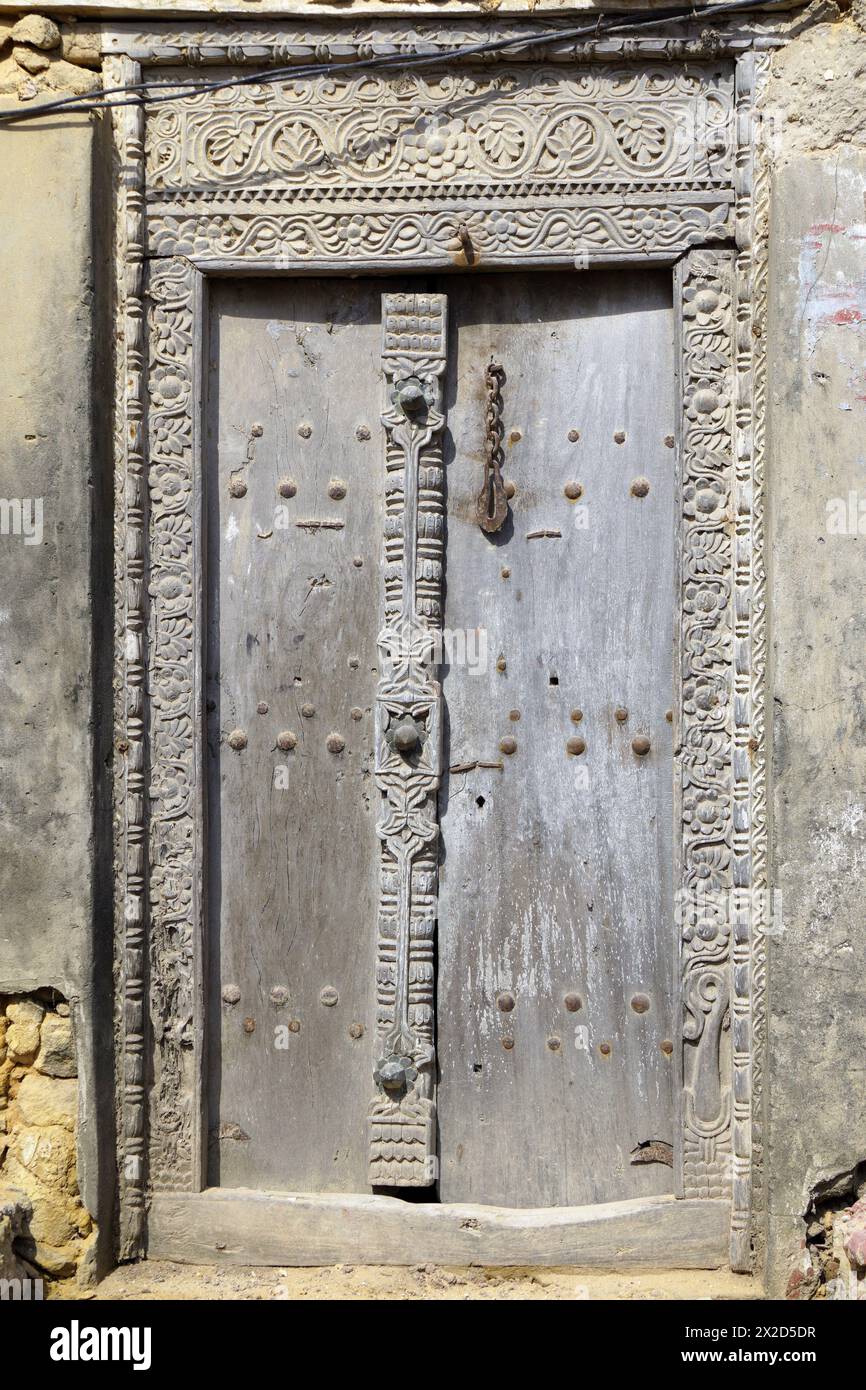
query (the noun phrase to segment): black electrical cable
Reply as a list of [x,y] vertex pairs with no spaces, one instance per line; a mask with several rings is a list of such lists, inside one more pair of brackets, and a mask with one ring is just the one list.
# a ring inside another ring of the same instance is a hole
[[[705,21],[747,11],[774,14],[791,7],[783,0],[775,6],[756,0],[726,0],[699,10],[694,8],[659,11],[626,21],[601,14],[593,24],[527,33],[430,53],[374,56],[341,63],[301,64],[236,75],[229,79],[211,82],[189,82],[173,84],[170,92],[163,91],[161,84],[146,82],[102,90],[96,99],[93,94],[74,95],[28,109],[0,112],[0,124],[10,125],[61,111],[85,113],[143,104],[153,105],[182,100],[187,92],[196,94],[245,85],[274,83],[285,79],[314,77],[384,69],[404,70],[411,67],[429,67],[524,46],[534,47],[608,34],[625,33],[686,21]],[[112,96],[121,96],[123,100],[107,101]]]

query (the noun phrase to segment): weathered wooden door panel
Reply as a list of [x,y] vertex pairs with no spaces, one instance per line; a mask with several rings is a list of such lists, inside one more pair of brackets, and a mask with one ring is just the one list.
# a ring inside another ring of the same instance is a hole
[[358,1191],[367,1187],[366,1115],[371,1087],[370,1047],[375,1015],[375,930],[378,884],[372,768],[384,500],[380,431],[381,284],[365,281],[250,281],[217,283],[211,301],[207,477],[208,555],[207,700],[209,988],[209,1181],[226,1186]]
[[[629,1163],[643,1140],[672,1141],[672,761],[671,732],[674,559],[673,347],[670,277],[644,273],[440,277],[453,324],[445,378],[447,505],[444,696],[446,773],[440,797],[441,871],[436,1012],[441,1198],[521,1206],[576,1204],[670,1191],[670,1168]],[[218,284],[211,299],[208,438],[207,725],[210,944],[209,1181],[224,1186],[360,1191],[368,1187],[367,1126],[375,1043],[380,794],[374,780],[374,722],[384,590],[385,496],[381,297],[389,282],[300,280]],[[515,486],[503,528],[488,534],[478,525],[491,363],[499,364],[504,477]]]
[[[447,713],[446,776],[440,796],[441,836],[437,995],[441,1198],[528,1206],[595,1202],[672,1190],[670,1167],[630,1164],[630,1154],[643,1140],[673,1141],[672,743],[675,497],[673,324],[669,275],[642,272],[453,278],[448,287],[454,339],[449,428],[446,628],[453,654],[442,679]],[[503,476],[516,487],[502,530],[485,535],[474,516],[485,456],[485,369],[492,360],[502,367]],[[479,628],[487,637],[486,663],[473,646],[460,635]]]

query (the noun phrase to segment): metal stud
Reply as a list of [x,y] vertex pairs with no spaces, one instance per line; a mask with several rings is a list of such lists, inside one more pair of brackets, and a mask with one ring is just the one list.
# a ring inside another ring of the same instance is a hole
[[359,425],[355,432],[356,439],[360,442],[367,442],[371,437],[371,432],[368,426],[364,425]]
[[283,1007],[288,1001],[288,990],[282,986],[274,986],[270,992],[270,999],[274,1007]]
[[630,1002],[631,1009],[637,1014],[643,1014],[649,1011],[651,1004],[649,997],[645,994],[641,993],[637,993],[632,998]]
[[255,1030],[256,1025],[254,1017],[246,1017],[243,1022],[243,1026],[245,1033],[252,1034]]
[[567,499],[572,500],[577,500],[583,495],[583,486],[578,482],[574,481],[570,481],[565,484],[563,491]]
[[668,448],[673,449],[675,446],[675,439],[674,435],[669,434],[664,438],[664,443]]
[[315,714],[315,708],[313,704],[309,703],[304,703],[301,707],[300,712],[303,718],[312,718]]
[[516,493],[516,486],[514,482],[509,480],[504,483],[504,489],[506,498],[510,500],[513,499]]
[[278,494],[282,497],[288,499],[294,497],[297,492],[297,484],[292,478],[284,477],[278,481],[277,488]]
[[507,668],[505,656],[501,655],[497,658],[496,665],[497,672],[503,673]]
[[568,431],[567,438],[569,442],[574,443],[579,441],[580,437],[580,433],[576,429],[572,429]]
[[674,1048],[673,1041],[666,1039],[661,1042],[660,1047],[661,1050],[664,1055],[668,1056],[672,1055]]
[[241,751],[247,747],[247,734],[242,730],[238,728],[231,731],[227,737],[227,743],[234,751]]
[[360,1039],[364,1034],[364,1026],[359,1023],[353,1023],[349,1028],[348,1032],[350,1037],[355,1040]]
[[515,1006],[515,999],[513,994],[508,991],[504,991],[497,995],[496,1001],[497,1007],[501,1012],[511,1012]]
[[568,1012],[574,1013],[579,1011],[582,1007],[582,999],[578,994],[571,992],[565,995],[563,1001],[565,1007]]
[[521,429],[515,428],[510,433],[509,439],[512,444],[520,442],[523,436]]
[[247,492],[247,483],[241,478],[232,478],[228,486],[229,495],[234,498],[241,498],[245,496]]
[[500,740],[499,747],[501,752],[509,756],[514,754],[517,749],[517,741],[513,736],[507,735]]
[[359,556],[355,556],[352,563],[354,567],[359,569],[363,567],[363,558]]
[[293,750],[296,747],[297,741],[296,735],[291,731],[286,730],[279,733],[277,737],[277,745],[280,750],[285,752]]
[[571,721],[576,724],[581,722],[583,718],[583,713],[581,709],[572,709],[570,716]]
[[614,711],[614,716],[618,723],[622,723],[626,722],[628,718],[628,710],[623,707],[619,707]]
[[547,1039],[547,1046],[548,1050],[555,1052],[560,1050],[561,1046],[561,1042],[560,1038],[554,1036]]
[[501,577],[504,579],[508,579],[511,574],[510,568],[503,566],[501,570]]
[[344,499],[347,493],[347,485],[342,479],[331,479],[327,490],[329,497],[333,500],[340,500]]
[[352,720],[359,722],[363,717],[363,710],[359,707],[353,707],[350,712]]
[[599,1046],[599,1052],[606,1057],[610,1055],[612,1050],[610,1042],[602,1042]]
[[222,990],[222,998],[223,1002],[230,1005],[233,1005],[240,1001],[241,993],[239,987],[235,984],[226,984]]
[[264,701],[260,701],[257,705],[257,713],[260,715],[264,715],[268,713],[269,709],[268,703]]
[[665,718],[668,723],[672,723],[673,719],[673,711],[670,709],[668,709],[665,714]]
[[301,1028],[300,1020],[296,1019],[291,1019],[287,1025],[289,1031],[296,1034],[300,1032]]
[[329,752],[333,754],[340,754],[345,748],[345,739],[337,732],[331,732],[326,739],[326,746]]
[[651,745],[650,739],[644,735],[639,735],[632,739],[631,746],[634,753],[639,756],[643,757],[649,753]]
[[637,478],[632,482],[630,490],[632,496],[642,498],[646,496],[650,489],[650,485],[649,480],[642,476]]
[[320,991],[319,1000],[325,1007],[333,1007],[338,1003],[339,997],[337,990],[333,987],[327,986]]
[[513,1049],[514,1045],[514,1039],[511,1037],[503,1037],[501,1040],[501,1044],[504,1050],[509,1051]]
[[513,722],[519,722],[521,716],[521,712],[516,709],[512,709],[509,713],[509,720]]
[[626,439],[626,434],[623,430],[619,430],[615,432],[613,437],[615,442],[620,445],[624,443]]
[[579,737],[572,737],[567,740],[566,747],[569,755],[578,756],[582,754],[586,748],[585,740]]
[[303,422],[297,427],[297,432],[300,437],[304,439],[309,439],[312,434],[312,426],[307,422]]

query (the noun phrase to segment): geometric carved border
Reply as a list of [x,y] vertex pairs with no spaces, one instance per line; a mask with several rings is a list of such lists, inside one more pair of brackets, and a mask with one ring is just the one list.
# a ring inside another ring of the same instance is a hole
[[[680,1186],[687,1195],[732,1195],[732,1266],[750,1267],[754,1193],[761,1194],[761,1105],[765,1035],[764,920],[767,856],[764,678],[766,623],[763,524],[767,185],[751,118],[777,37],[755,29],[707,36],[685,26],[678,37],[572,43],[543,53],[548,91],[528,98],[519,67],[539,55],[512,52],[486,93],[488,120],[449,115],[446,107],[478,92],[478,74],[454,62],[446,101],[431,87],[413,116],[373,135],[373,176],[361,182],[344,168],[333,180],[334,142],[348,126],[299,123],[272,89],[247,96],[239,157],[255,155],[262,178],[248,182],[218,160],[160,183],[158,142],[150,141],[141,107],[115,111],[117,212],[116,572],[117,576],[116,835],[121,1251],[127,1257],[143,1252],[148,1192],[201,1188],[202,969],[200,737],[197,592],[199,355],[203,289],[208,272],[524,265],[676,262],[682,317],[683,652],[679,742],[682,752],[682,889],[709,870],[730,894],[730,918],[713,937],[709,922],[683,923],[683,1033]],[[381,21],[373,32],[333,21],[300,33],[238,25],[117,29],[106,34],[106,85],[132,84],[148,69],[162,82],[202,65],[291,65],[349,58],[447,49],[473,40],[469,26],[406,31]],[[675,141],[681,125],[654,124],[645,89],[634,111],[616,95],[624,64],[671,73],[660,107],[677,89],[677,73],[709,59],[732,59],[735,82],[714,95],[729,139],[702,170],[686,167]],[[156,133],[164,112],[186,107],[201,125],[189,146],[231,156],[232,101],[202,94],[151,113]],[[573,85],[587,81],[605,111],[595,120]],[[714,783],[708,788],[707,759],[716,759]],[[365,152],[347,133],[350,158]],[[641,126],[657,139],[642,149]],[[495,165],[520,164],[512,178]],[[526,131],[546,131],[528,147]]]

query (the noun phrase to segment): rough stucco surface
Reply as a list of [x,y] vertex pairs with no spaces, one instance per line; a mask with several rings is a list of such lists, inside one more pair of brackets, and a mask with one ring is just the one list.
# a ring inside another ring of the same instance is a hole
[[[851,23],[814,30],[776,59],[770,97],[789,117],[777,132],[771,211],[768,463],[770,511],[775,885],[781,896],[783,930],[769,949],[768,1184],[768,1288],[776,1297],[783,1292],[803,1238],[810,1188],[866,1160],[866,1009],[866,934],[863,929],[863,886],[866,881],[866,612],[864,605],[866,516],[866,36]],[[855,529],[838,534],[839,501]]]
[[[109,939],[99,919],[101,884],[94,848],[105,798],[93,767],[103,768],[107,751],[95,703],[106,698],[94,650],[110,619],[110,589],[104,570],[104,544],[94,540],[93,507],[111,515],[93,427],[94,343],[98,330],[92,274],[97,239],[91,211],[100,123],[84,117],[64,117],[4,131],[0,144],[0,238],[4,251],[3,313],[0,317],[0,435],[0,499],[42,500],[41,538],[29,545],[21,534],[0,534],[0,769],[0,992],[12,994],[44,987],[70,1000],[78,1034],[81,1101],[79,1161],[82,1190],[92,1214],[111,1201],[111,1183],[101,1183],[97,1203],[98,1148],[109,1132],[97,1125],[98,1095],[110,1103],[111,964]],[[93,981],[100,983],[94,1008]]]
[[0,651],[0,763],[4,782],[0,807],[0,987],[10,990],[52,984],[65,994],[80,987],[91,914],[90,631],[90,256],[91,131],[85,118],[46,128],[21,127],[0,139],[0,179],[6,192],[0,230],[5,258],[4,311],[0,319],[0,378],[3,382],[0,497],[43,499],[42,544],[27,544],[21,535],[0,535],[0,629],[4,634]]

